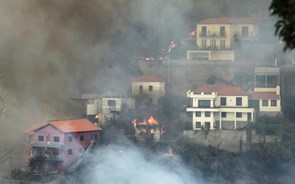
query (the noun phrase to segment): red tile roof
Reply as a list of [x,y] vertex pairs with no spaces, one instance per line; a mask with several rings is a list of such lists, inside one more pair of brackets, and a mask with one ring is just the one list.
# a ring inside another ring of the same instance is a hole
[[136,82],[165,82],[164,80],[158,77],[150,75],[144,75],[136,77],[131,81]]
[[101,130],[101,128],[93,123],[86,119],[72,119],[70,120],[59,120],[47,121],[42,123],[36,124],[24,130],[25,133],[30,133],[39,129],[45,126],[50,125],[64,133],[80,132],[91,131],[97,131]]
[[48,125],[50,123],[46,122],[43,122],[35,124],[30,127],[27,128],[23,131],[28,134],[29,134],[35,131],[36,130],[37,130]]
[[248,95],[244,90],[239,87],[235,87],[230,85],[226,85],[210,84],[202,84],[204,85],[199,85],[195,91],[197,93],[208,93],[217,92],[217,95],[222,96],[248,96]]
[[218,18],[211,18],[205,19],[197,23],[200,24],[255,24],[257,23],[253,20],[249,18],[231,18],[225,17],[222,17]]
[[279,99],[279,95],[276,94],[276,92],[251,92],[249,98],[255,100],[266,99],[270,99],[275,100]]

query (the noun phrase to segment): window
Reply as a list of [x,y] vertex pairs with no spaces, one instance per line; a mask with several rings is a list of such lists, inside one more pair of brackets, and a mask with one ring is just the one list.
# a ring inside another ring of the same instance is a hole
[[95,139],[99,138],[98,137],[98,134],[95,134]]
[[225,106],[226,106],[226,97],[221,97],[220,100],[220,105]]
[[225,37],[225,26],[221,26],[220,29],[220,37]]
[[44,141],[44,136],[38,136],[38,141]]
[[242,106],[242,98],[241,97],[237,97],[236,100],[236,106]]
[[205,129],[208,130],[209,130],[211,126],[210,122],[205,122]]
[[69,136],[68,139],[69,142],[72,142],[73,141],[73,137],[71,136]]
[[220,48],[225,48],[225,40],[220,40]]
[[207,34],[207,27],[206,26],[202,26],[202,28],[201,37],[205,37]]
[[206,108],[210,107],[210,100],[198,100],[198,107],[201,107]]
[[242,26],[241,35],[244,37],[248,37],[249,33],[248,32],[248,27],[246,26]]
[[107,101],[108,105],[109,106],[116,106],[116,100],[109,100]]
[[277,100],[271,100],[271,106],[277,106]]
[[151,84],[148,89],[150,90],[148,91],[153,91],[153,86]]
[[80,135],[80,141],[84,141],[84,135]]
[[227,117],[227,113],[225,112],[221,112],[221,117],[225,117],[223,118]]
[[54,136],[54,142],[60,142],[60,137],[58,136]]
[[68,149],[67,152],[68,155],[72,155],[72,149]]
[[216,40],[212,39],[211,41],[210,39],[210,46],[211,48],[215,48],[216,46]]
[[36,149],[37,155],[39,155],[43,154],[43,148],[38,148]]
[[268,100],[262,100],[262,106],[268,106]]
[[201,128],[201,122],[196,122],[196,128]]
[[201,46],[202,48],[206,48],[207,47],[206,42],[206,40],[201,40]]
[[201,117],[201,112],[196,112],[196,117]]
[[205,112],[205,117],[211,117],[211,113],[209,112]]
[[55,148],[53,150],[53,155],[59,155],[59,149]]
[[143,86],[141,84],[139,87],[139,93],[142,94],[143,92]]
[[237,112],[236,115],[237,118],[241,118],[242,117],[242,113],[241,112]]

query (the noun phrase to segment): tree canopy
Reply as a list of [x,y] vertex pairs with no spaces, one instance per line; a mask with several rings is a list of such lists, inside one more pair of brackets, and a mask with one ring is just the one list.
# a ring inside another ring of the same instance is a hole
[[294,14],[295,6],[295,0],[283,0],[285,1],[279,0],[272,0],[272,1],[269,8],[272,16],[276,16],[279,18],[278,19],[275,24],[275,34],[285,42],[285,45],[284,50],[291,50],[295,48],[295,18]]

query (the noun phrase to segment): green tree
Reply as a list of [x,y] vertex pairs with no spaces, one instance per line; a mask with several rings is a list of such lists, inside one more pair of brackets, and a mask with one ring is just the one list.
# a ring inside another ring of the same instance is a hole
[[46,161],[46,156],[44,155],[39,155],[32,157],[29,159],[29,163],[28,165],[31,171],[34,172],[34,171],[39,172],[43,172],[45,171]]
[[275,31],[275,35],[279,36],[285,43],[284,51],[289,49],[291,50],[295,48],[295,20],[294,12],[295,8],[295,0],[272,0],[272,1],[269,8],[272,16],[276,16],[279,18],[278,19],[275,25],[276,30]]

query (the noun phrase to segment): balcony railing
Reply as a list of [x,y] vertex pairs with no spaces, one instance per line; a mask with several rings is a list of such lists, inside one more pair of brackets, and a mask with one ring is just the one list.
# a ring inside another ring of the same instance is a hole
[[63,148],[63,144],[59,142],[54,142],[38,141],[31,141],[31,146],[34,147],[40,147],[55,148]]
[[220,33],[222,32],[217,32],[209,31],[205,33],[201,32],[199,32],[199,37],[226,37],[227,36],[226,32]]
[[59,161],[59,162],[64,160],[64,158],[60,155],[53,155],[45,154],[46,160],[49,161]]

